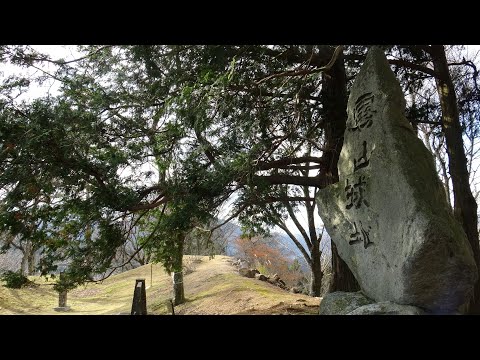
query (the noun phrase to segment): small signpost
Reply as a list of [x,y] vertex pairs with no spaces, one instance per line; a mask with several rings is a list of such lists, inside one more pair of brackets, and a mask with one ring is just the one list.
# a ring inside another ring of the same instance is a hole
[[146,298],[145,279],[136,279],[136,282],[134,292],[133,300],[132,304],[131,315],[147,315],[146,300]]

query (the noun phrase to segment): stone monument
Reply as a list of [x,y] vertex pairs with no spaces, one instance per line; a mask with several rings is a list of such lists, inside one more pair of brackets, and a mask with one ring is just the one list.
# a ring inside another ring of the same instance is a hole
[[320,215],[331,237],[337,246],[340,257],[346,262],[356,278],[364,295],[376,302],[386,302],[403,305],[413,305],[429,312],[442,313],[454,312],[459,306],[467,301],[476,280],[476,268],[471,249],[461,225],[455,220],[446,199],[445,190],[436,172],[433,157],[416,135],[404,114],[405,104],[403,92],[381,49],[372,46],[351,90],[348,102],[348,119],[338,166],[339,182],[319,191],[317,201]]

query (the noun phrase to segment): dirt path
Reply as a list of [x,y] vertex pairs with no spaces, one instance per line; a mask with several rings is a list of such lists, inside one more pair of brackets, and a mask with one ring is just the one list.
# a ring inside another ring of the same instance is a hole
[[292,294],[266,282],[240,276],[232,263],[233,259],[225,256],[217,256],[211,260],[204,256],[194,273],[186,276],[185,287],[187,302],[177,307],[175,313],[182,314],[317,314],[320,298],[315,298],[299,294]]

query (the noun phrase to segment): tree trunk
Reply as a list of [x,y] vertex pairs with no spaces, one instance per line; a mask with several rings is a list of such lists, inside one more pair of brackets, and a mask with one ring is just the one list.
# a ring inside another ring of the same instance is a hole
[[185,302],[184,292],[183,279],[183,272],[173,272],[172,274],[173,290],[173,297],[172,301],[175,306],[181,304]]
[[35,265],[35,250],[32,244],[28,243],[26,248],[27,264],[27,274],[30,275],[34,275]]
[[181,233],[183,234],[178,235],[177,239],[179,246],[176,251],[174,262],[175,262],[172,274],[173,296],[172,301],[174,306],[181,304],[185,302],[184,290],[183,279],[183,274],[182,270],[183,266],[183,250],[185,242],[185,234]]
[[321,288],[323,273],[321,267],[321,254],[319,248],[319,243],[317,240],[313,245],[311,253],[311,275],[310,292],[310,296],[316,296],[316,297],[320,296]]
[[450,196],[450,190],[449,179],[445,160],[442,156],[441,151],[443,142],[436,146],[434,145],[434,141],[430,140],[432,136],[430,131],[423,129],[422,131],[424,135],[425,139],[425,143],[427,148],[431,154],[435,157],[436,161],[440,164],[441,175],[443,179],[442,182],[445,189],[448,204],[452,207]]
[[21,268],[21,274],[24,276],[28,276],[28,259],[27,255],[25,251],[22,251]]
[[479,239],[477,225],[477,205],[469,184],[469,176],[467,168],[467,161],[463,145],[462,132],[456,98],[455,89],[449,71],[444,46],[442,45],[432,45],[430,50],[436,75],[436,83],[442,111],[442,124],[445,137],[447,150],[449,161],[449,171],[452,181],[454,197],[454,212],[455,216],[463,226],[472,249],[479,274],[479,278],[476,283],[474,289],[474,293],[469,303],[469,313],[480,313],[480,256]]
[[[67,306],[67,290],[64,289],[59,292],[59,298],[58,307],[61,308],[66,308]],[[59,276],[59,282],[63,282],[64,280],[64,275],[62,271]]]
[[[332,279],[330,287],[329,292],[341,291],[350,292],[354,292],[360,290],[360,286],[359,286],[357,281],[345,262],[338,255],[337,251],[336,246],[333,241],[331,241],[332,253]],[[333,256],[334,253],[337,256]]]
[[[347,101],[346,78],[343,55],[341,54],[329,72],[325,74],[323,79],[322,96],[326,122],[324,130],[325,132],[325,144],[326,150],[322,157],[325,161],[327,167],[326,172],[327,176],[331,179],[330,183],[334,183],[339,181],[338,172],[338,162],[343,143],[347,117]],[[354,291],[359,290],[359,286],[354,276],[344,261],[339,256],[336,247],[332,240],[331,244],[332,256],[332,280],[331,291]]]
[[35,267],[34,254],[30,254],[32,255],[28,257],[28,275],[34,275],[35,273]]

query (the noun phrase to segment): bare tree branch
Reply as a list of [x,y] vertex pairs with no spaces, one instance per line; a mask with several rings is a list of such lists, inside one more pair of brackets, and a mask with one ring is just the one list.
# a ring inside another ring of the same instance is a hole
[[312,261],[309,255],[305,249],[302,245],[296,238],[290,230],[286,227],[284,223],[280,222],[276,224],[290,237],[290,238],[301,252],[310,267],[311,265]]
[[155,227],[147,238],[129,258],[127,261],[120,265],[113,267],[111,271],[106,276],[96,280],[89,280],[86,282],[95,282],[95,283],[103,281],[110,277],[115,271],[117,269],[123,267],[131,262],[134,258],[148,243],[152,239],[156,232],[160,224],[162,216],[163,216],[166,209],[166,203],[163,208],[158,221]]
[[313,248],[312,247],[312,244],[305,230],[301,224],[299,222],[294,212],[292,206],[287,202],[283,202],[286,207],[290,217],[293,221],[295,225],[302,235],[309,249]]
[[263,82],[267,81],[274,78],[289,76],[299,76],[311,74],[330,70],[333,65],[343,50],[343,46],[339,44],[336,48],[331,59],[330,60],[327,65],[319,68],[313,69],[292,70],[279,73],[272,74],[264,78],[257,81],[256,84],[259,85]]
[[70,61],[52,60],[46,56],[40,57],[35,57],[30,55],[26,55],[25,58],[26,61],[32,61],[47,62],[62,66],[68,64],[75,62],[76,62],[89,58],[107,48],[112,47],[112,45],[104,45],[106,46],[102,46],[94,51],[82,57],[76,59],[68,60]]
[[277,160],[269,161],[270,162],[259,161],[256,165],[257,170],[266,170],[274,168],[279,168],[283,166],[288,166],[294,164],[299,164],[309,162],[313,162],[319,164],[323,161],[321,157],[305,156],[301,157],[288,157]]
[[314,177],[295,176],[291,175],[279,174],[273,174],[275,175],[263,176],[257,175],[253,176],[253,181],[258,183],[261,182],[265,182],[271,185],[289,184],[293,185],[308,186],[323,188],[327,185],[329,180],[326,175],[321,175]]

